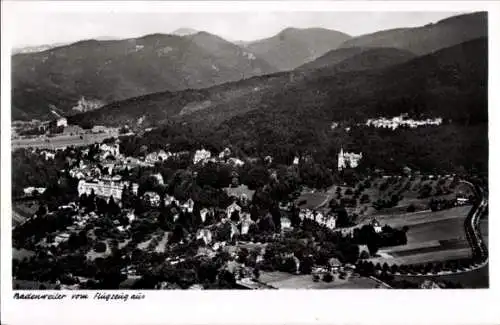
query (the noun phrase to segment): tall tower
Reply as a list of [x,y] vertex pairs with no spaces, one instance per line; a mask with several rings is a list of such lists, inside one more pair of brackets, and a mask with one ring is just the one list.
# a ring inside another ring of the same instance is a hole
[[338,157],[338,170],[341,171],[345,166],[344,154],[342,146],[341,147]]

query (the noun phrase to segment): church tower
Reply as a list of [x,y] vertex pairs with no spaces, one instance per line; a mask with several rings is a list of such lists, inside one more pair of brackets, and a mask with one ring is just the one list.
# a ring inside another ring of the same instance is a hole
[[338,156],[338,170],[340,171],[344,168],[346,167],[345,164],[343,148],[342,145],[339,153]]

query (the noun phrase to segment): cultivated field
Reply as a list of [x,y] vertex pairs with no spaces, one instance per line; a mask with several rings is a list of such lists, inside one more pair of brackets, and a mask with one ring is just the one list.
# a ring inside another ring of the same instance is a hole
[[259,279],[259,281],[278,289],[370,289],[380,287],[379,283],[372,279],[353,275],[346,277],[346,279],[340,279],[338,275],[334,275],[334,280],[328,283],[321,280],[321,279],[317,282],[313,281],[312,275],[297,275],[281,272],[261,272]]
[[452,282],[456,284],[461,284],[465,288],[471,288],[476,289],[489,287],[489,266],[488,264],[480,268],[471,271],[445,275],[420,276],[400,275],[394,275],[395,280],[405,280],[420,284],[425,280],[429,280],[437,282],[442,281],[447,281]]
[[118,133],[100,133],[92,134],[88,134],[76,135],[64,135],[53,137],[40,137],[36,138],[14,139],[11,141],[12,149],[34,147],[32,148],[49,149],[53,149],[62,148],[70,146],[83,146],[101,142],[105,139],[118,136]]
[[424,263],[471,257],[471,250],[466,239],[464,228],[464,222],[467,215],[471,208],[470,206],[464,206],[436,212],[424,212],[399,215],[389,215],[377,218],[381,223],[396,227],[408,226],[409,228],[407,235],[408,241],[408,245],[389,247],[380,249],[376,257],[369,259],[375,263],[404,264]]

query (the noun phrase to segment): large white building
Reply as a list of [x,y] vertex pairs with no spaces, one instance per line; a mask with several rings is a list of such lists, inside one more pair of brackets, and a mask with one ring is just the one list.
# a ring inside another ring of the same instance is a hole
[[196,164],[200,162],[203,162],[208,159],[211,158],[211,152],[207,150],[203,149],[196,151],[193,160],[193,164]]
[[361,160],[363,156],[361,152],[359,154],[348,152],[344,152],[342,146],[341,148],[338,157],[338,171],[342,170],[346,168],[355,168],[359,165],[359,161]]
[[[102,180],[90,181],[80,180],[78,187],[78,192],[79,196],[84,195],[82,194],[90,195],[93,191],[96,196],[102,197],[107,199],[112,196],[116,200],[121,200],[122,194],[124,188],[130,186],[130,183],[125,181],[115,181],[111,179],[100,179]],[[137,195],[138,188],[138,184],[132,182],[131,186],[131,190],[134,195]]]

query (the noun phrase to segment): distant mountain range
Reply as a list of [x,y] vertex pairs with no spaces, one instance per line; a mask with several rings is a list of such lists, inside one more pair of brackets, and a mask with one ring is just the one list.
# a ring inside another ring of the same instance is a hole
[[266,39],[245,43],[241,45],[261,57],[273,66],[282,71],[294,69],[307,62],[312,61],[329,51],[338,47],[345,41],[351,38],[348,34],[326,29],[318,28],[299,29],[295,28],[287,28],[276,35]]
[[[143,126],[157,126],[168,121],[177,120],[201,124],[205,127],[216,128],[227,122],[232,126],[228,130],[244,130],[249,133],[258,132],[254,126],[277,120],[282,127],[293,121],[293,127],[299,130],[305,127],[328,127],[333,120],[362,120],[382,114],[396,116],[406,112],[415,115],[429,114],[460,121],[485,121],[488,110],[480,104],[486,101],[487,63],[487,43],[485,37],[453,46],[422,57],[416,57],[408,52],[394,49],[371,49],[359,52],[336,64],[323,69],[299,69],[295,71],[278,73],[225,84],[205,89],[158,93],[117,102],[95,111],[75,116],[71,120],[76,123],[85,124],[134,125],[137,119],[144,117]],[[472,108],[475,101],[481,109]]]
[[170,34],[180,36],[186,36],[195,34],[199,32],[199,31],[196,30],[191,28],[180,28],[178,29],[177,29]]
[[141,38],[115,41],[84,41],[65,46],[54,48],[44,52],[13,55],[12,60],[12,115],[14,119],[42,118],[48,114],[48,106],[52,104],[67,112],[77,104],[78,100],[83,96],[89,100],[97,100],[109,102],[160,91],[169,90],[173,91],[191,88],[202,88],[226,82],[278,71],[250,51],[226,41],[217,36],[202,32],[196,34],[182,37],[162,34],[149,35]]
[[[359,87],[373,87],[362,80],[351,76],[362,75],[370,81],[373,75],[366,70],[385,71],[389,68],[418,60],[422,56],[475,39],[487,36],[487,13],[475,13],[450,18],[421,27],[383,31],[353,38],[341,32],[318,28],[302,29],[288,28],[270,38],[256,41],[231,43],[215,35],[182,27],[172,33],[184,36],[156,34],[134,39],[105,41],[85,41],[50,49],[44,52],[12,55],[13,119],[46,118],[51,104],[68,113],[81,98],[112,104],[74,119],[92,120],[104,124],[130,123],[141,114],[152,117],[149,122],[157,125],[166,119],[205,120],[211,125],[217,125],[243,112],[268,110],[272,105],[267,102],[271,95],[284,92],[293,85],[307,94],[312,85],[322,78],[332,78],[338,84],[360,83]],[[342,94],[337,94],[337,98],[344,98],[349,107],[358,96],[347,98]],[[362,93],[370,92],[370,89],[361,88]],[[321,92],[315,100],[321,102]],[[284,100],[296,97],[293,93]],[[105,117],[111,110],[113,115]],[[417,76],[424,72],[416,71]],[[195,116],[189,117],[196,110]]]
[[344,42],[339,48],[360,47],[387,47],[396,48],[409,51],[417,55],[423,55],[428,53],[473,39],[486,36],[488,32],[487,14],[483,12],[468,14],[451,17],[437,22],[437,23],[414,28],[402,28],[382,31],[353,38]]

